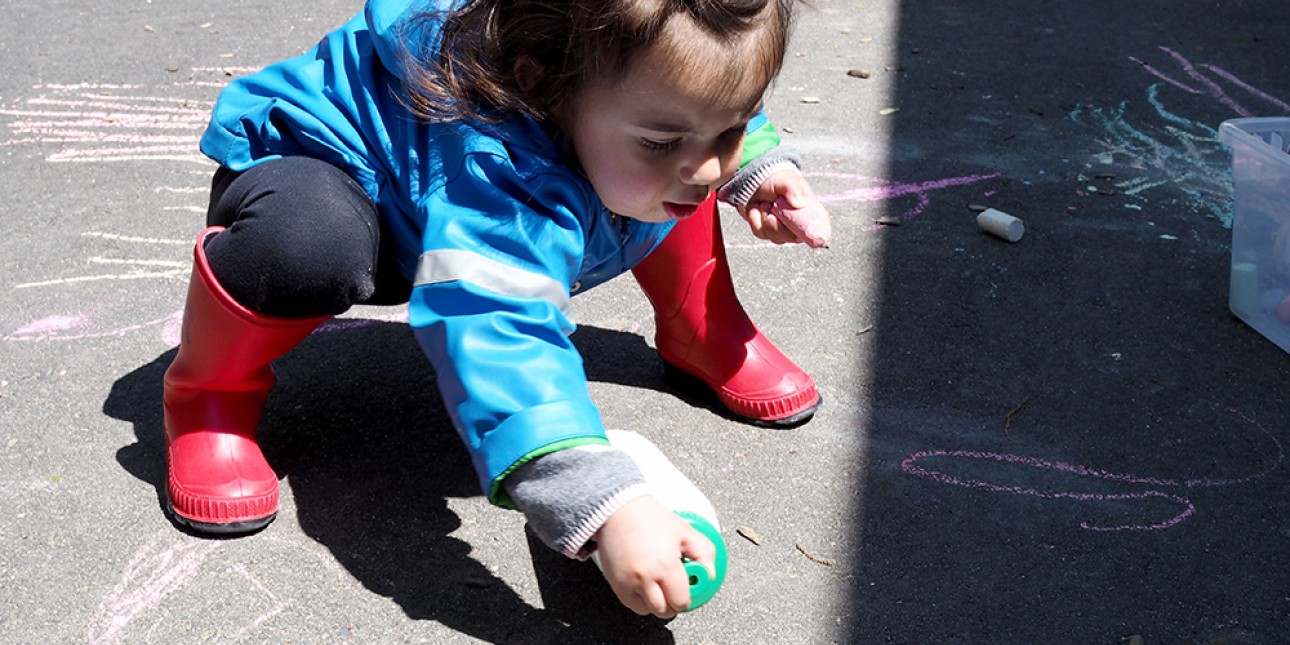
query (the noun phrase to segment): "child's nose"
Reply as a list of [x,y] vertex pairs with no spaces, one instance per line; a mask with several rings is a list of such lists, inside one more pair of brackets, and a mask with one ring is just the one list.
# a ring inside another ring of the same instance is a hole
[[723,173],[722,160],[719,154],[706,154],[701,158],[697,160],[682,170],[682,178],[687,184],[706,186],[712,186],[718,183]]

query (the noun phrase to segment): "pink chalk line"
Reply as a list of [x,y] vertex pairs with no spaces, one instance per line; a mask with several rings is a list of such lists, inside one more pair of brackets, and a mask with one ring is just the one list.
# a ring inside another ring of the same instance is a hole
[[[958,186],[966,185],[1000,177],[1001,172],[983,175],[971,175],[911,183],[890,183],[886,185],[858,188],[840,193],[820,196],[819,200],[823,203],[842,201],[882,201],[913,194],[925,194],[932,191]],[[885,181],[844,173],[810,172],[808,176],[858,180]]]
[[268,610],[253,619],[239,630],[233,637],[233,641],[240,641],[248,633],[258,628],[261,624],[279,614],[287,607],[287,603],[283,602],[256,577],[249,572],[245,564],[238,562],[231,568],[240,574],[272,601],[273,606]]
[[1193,82],[1200,84],[1202,89],[1173,78],[1149,64],[1135,57],[1129,57],[1132,61],[1140,65],[1150,73],[1176,88],[1192,94],[1207,94],[1231,109],[1238,115],[1244,117],[1256,116],[1255,113],[1231,97],[1215,82],[1203,74],[1197,67],[1204,68],[1237,87],[1286,111],[1290,111],[1290,104],[1249,85],[1231,73],[1211,64],[1194,65],[1184,56],[1170,48],[1162,46],[1158,48],[1170,55]]
[[[152,634],[171,614],[165,607],[168,601],[182,606],[182,599],[171,601],[191,587],[200,586],[203,578],[214,574],[207,564],[217,552],[224,551],[226,543],[180,536],[170,537],[175,532],[167,530],[155,536],[136,552],[124,569],[118,581],[103,598],[87,632],[86,641],[92,645],[115,645],[128,642],[153,642]],[[272,591],[246,563],[235,562],[220,573],[234,573],[245,579],[244,591],[257,590],[266,598],[270,606],[245,622],[236,633],[227,638],[229,642],[240,641],[251,632],[286,609],[291,604]],[[314,556],[323,567],[343,579],[343,570],[331,559],[304,545],[268,538],[266,542],[283,546],[295,554],[303,553]]]
[[[890,200],[913,195],[916,199],[916,204],[899,216],[899,220],[910,220],[922,215],[930,204],[930,192],[949,188],[968,185],[1000,177],[1001,173],[970,175],[909,183],[890,182],[885,180],[847,173],[807,172],[808,177],[818,177],[843,179],[855,182],[875,182],[881,185],[856,188],[839,193],[820,195],[819,199],[822,204],[847,201],[869,202]],[[876,230],[883,227],[875,225],[864,230]]]
[[114,95],[105,91],[96,94],[89,90],[135,90],[140,86],[88,85],[42,86],[63,95],[22,99],[0,109],[0,116],[13,118],[7,126],[12,136],[0,141],[2,147],[36,144],[60,146],[45,159],[51,162],[92,162],[148,160],[157,159],[207,162],[197,149],[197,142],[208,121],[212,101],[156,96]]
[[[101,331],[88,331],[84,328],[93,326],[93,321],[85,314],[64,314],[47,316],[29,323],[10,333],[0,337],[1,342],[41,342],[74,341],[119,337],[150,328],[160,328],[159,332],[163,341],[172,346],[179,343],[179,332],[182,322],[182,308],[160,318]],[[317,329],[314,333],[327,333],[357,329],[383,323],[407,323],[407,315],[405,309],[394,312],[367,316],[363,318],[333,319]]]
[[81,314],[59,315],[49,316],[35,321],[7,335],[0,336],[0,341],[11,342],[39,342],[85,340],[101,338],[121,337],[134,332],[153,327],[161,327],[163,339],[173,337],[177,343],[179,325],[182,318],[182,310],[177,310],[164,317],[149,321],[125,326],[105,331],[73,331],[92,324],[89,318]]
[[[911,220],[922,214],[931,203],[930,193],[936,190],[965,185],[1000,177],[1001,173],[981,175],[972,175],[911,183],[895,183],[856,174],[829,172],[807,172],[806,176],[813,178],[843,179],[853,183],[876,182],[884,185],[852,189],[841,193],[823,194],[816,198],[824,204],[848,201],[868,202],[889,200],[912,195],[916,198],[916,204],[898,217],[901,221]],[[727,249],[790,249],[793,245],[779,245],[764,240],[750,243],[727,243]],[[882,225],[875,224],[861,229],[867,232],[883,229]],[[995,191],[986,191],[985,196],[993,195]]]
[[195,152],[195,144],[180,146],[138,146],[118,148],[83,149],[69,149],[50,155],[46,160],[51,162],[106,161],[165,160],[189,160],[207,163],[206,158]]
[[[6,335],[0,336],[0,342],[40,342],[75,341],[119,337],[146,329],[159,327],[162,340],[173,346],[178,344],[179,335],[178,331],[182,322],[182,310],[177,310],[161,318],[102,331],[84,331],[85,327],[92,325],[90,318],[82,314],[52,315],[32,322]],[[333,319],[317,329],[314,333],[327,333],[357,329],[383,323],[407,323],[406,311],[401,310],[393,313],[372,315],[362,318]]]
[[241,73],[246,74],[258,71],[260,68],[249,66],[198,66],[191,68],[196,72],[219,73],[230,73],[228,74]]
[[[1104,470],[1080,465],[1003,453],[963,450],[929,450],[910,454],[901,464],[902,472],[952,486],[1052,500],[1066,500],[1104,502],[1157,498],[1172,501],[1183,509],[1165,521],[1148,524],[1100,525],[1085,521],[1078,525],[1085,530],[1102,532],[1163,530],[1176,526],[1195,514],[1196,508],[1191,500],[1180,494],[1156,490],[1175,488],[1185,490],[1226,486],[1247,483],[1264,477],[1278,468],[1285,458],[1282,443],[1263,426],[1235,410],[1228,410],[1250,424],[1271,441],[1276,455],[1257,470],[1245,476],[1230,478],[1198,478],[1186,479],[1151,477]],[[1087,493],[998,484],[987,481],[956,476],[917,465],[918,461],[936,457],[989,461],[1063,473],[1122,484],[1149,486],[1153,488],[1122,493]]]
[[75,90],[97,89],[102,90],[137,89],[145,87],[144,85],[136,84],[117,84],[95,83],[62,84],[54,83],[35,84],[32,89],[49,89],[62,91]]
[[93,645],[111,645],[125,642],[125,632],[132,622],[157,608],[171,595],[181,590],[191,582],[209,555],[220,547],[221,542],[186,540],[163,547],[159,535],[139,550],[128,564],[120,579],[99,605],[97,615],[87,634],[87,642]]

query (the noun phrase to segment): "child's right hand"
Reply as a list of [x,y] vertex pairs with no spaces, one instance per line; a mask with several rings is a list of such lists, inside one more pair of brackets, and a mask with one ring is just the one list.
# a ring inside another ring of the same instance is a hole
[[681,560],[682,554],[700,563],[711,571],[715,571],[715,547],[708,539],[649,495],[631,500],[608,518],[595,535],[602,571],[620,601],[637,614],[670,618],[690,604],[689,582]]
[[[814,248],[826,246],[832,229],[827,211],[817,198],[808,180],[797,169],[786,169],[772,174],[756,190],[740,213],[749,224],[755,237],[778,244],[791,243],[805,243]],[[800,213],[794,219],[785,221],[793,212]]]

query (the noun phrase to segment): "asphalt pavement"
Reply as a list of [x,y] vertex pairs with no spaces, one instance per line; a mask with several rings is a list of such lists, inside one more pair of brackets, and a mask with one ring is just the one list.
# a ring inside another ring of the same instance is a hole
[[[647,434],[706,492],[718,511],[731,558],[727,584],[706,607],[663,624],[620,609],[593,565],[564,560],[529,537],[522,516],[484,503],[400,308],[358,308],[320,330],[278,363],[279,384],[266,410],[261,443],[282,480],[283,510],[269,529],[249,537],[213,541],[178,531],[163,514],[162,372],[173,358],[193,241],[201,225],[212,164],[195,150],[213,100],[228,80],[305,49],[360,8],[359,0],[302,2],[161,0],[3,2],[0,90],[0,344],[0,643],[1142,643],[1257,644],[1290,642],[1289,355],[1227,311],[1233,199],[1230,152],[1217,141],[1217,125],[1231,117],[1290,116],[1290,4],[1280,0],[1021,2],[1017,0],[817,0],[803,10],[784,72],[767,103],[772,119],[805,157],[814,186],[834,215],[835,241],[826,251],[759,243],[731,213],[724,227],[740,295],[759,326],[816,378],[826,402],[814,420],[792,431],[757,428],[726,419],[708,399],[667,382],[652,347],[651,310],[629,277],[574,299],[592,390],[608,426]],[[982,206],[1018,216],[1026,234],[1014,244],[980,231],[975,217]]]

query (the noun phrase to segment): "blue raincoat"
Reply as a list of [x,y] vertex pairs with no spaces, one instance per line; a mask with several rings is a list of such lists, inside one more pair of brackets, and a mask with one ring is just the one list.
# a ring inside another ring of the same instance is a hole
[[[409,322],[435,369],[439,388],[456,428],[470,452],[482,488],[494,504],[510,505],[500,481],[523,463],[553,451],[588,443],[607,443],[600,414],[590,399],[581,357],[567,337],[574,329],[568,310],[570,296],[627,271],[646,256],[668,233],[672,223],[644,223],[610,214],[584,178],[566,164],[556,143],[538,122],[518,117],[496,124],[419,122],[400,101],[405,73],[400,61],[405,45],[425,57],[437,53],[439,21],[408,21],[420,11],[451,9],[453,0],[369,0],[363,12],[325,37],[311,51],[232,82],[221,93],[201,142],[202,152],[236,172],[281,156],[310,156],[345,169],[365,189],[396,238],[401,269],[414,285],[409,304]],[[748,130],[769,127],[761,116]]]

